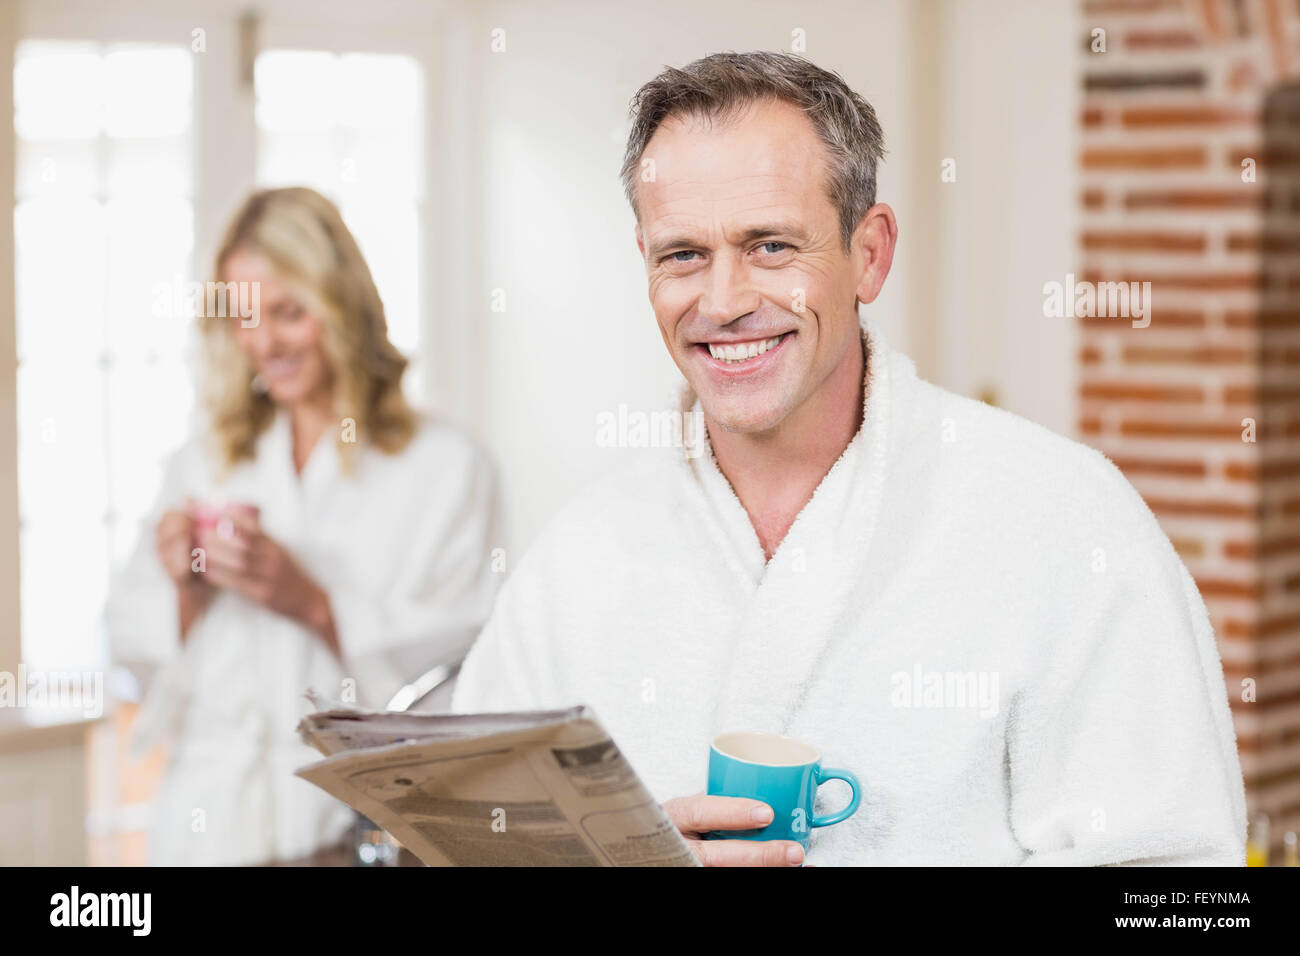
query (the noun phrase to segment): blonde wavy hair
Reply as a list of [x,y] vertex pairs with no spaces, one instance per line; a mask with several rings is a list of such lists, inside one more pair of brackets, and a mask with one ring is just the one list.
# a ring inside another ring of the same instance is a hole
[[[417,416],[402,394],[401,381],[409,361],[388,340],[384,308],[369,269],[354,238],[335,205],[312,188],[294,187],[257,191],[248,197],[231,221],[215,257],[213,280],[221,283],[226,261],[237,251],[255,252],[269,263],[307,311],[323,324],[322,346],[333,375],[333,399],[340,424],[350,419],[355,423],[355,437],[340,428],[339,449],[344,469],[350,472],[357,443],[363,439],[388,454],[403,450],[415,432]],[[255,387],[255,371],[236,344],[231,319],[201,318],[205,371],[204,396],[218,450],[226,468],[254,457],[256,441],[275,417],[275,403],[266,392]]]

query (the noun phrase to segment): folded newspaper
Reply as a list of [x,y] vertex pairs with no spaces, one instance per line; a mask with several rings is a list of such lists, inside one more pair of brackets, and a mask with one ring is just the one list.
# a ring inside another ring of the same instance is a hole
[[318,711],[303,718],[297,727],[302,738],[326,757],[295,772],[367,817],[429,866],[510,865],[547,866],[699,866],[694,854],[589,708],[490,714],[430,714],[361,710],[307,692]]

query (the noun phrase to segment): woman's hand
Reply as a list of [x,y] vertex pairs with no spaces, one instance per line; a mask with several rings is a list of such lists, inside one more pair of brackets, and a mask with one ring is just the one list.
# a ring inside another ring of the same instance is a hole
[[191,586],[202,585],[202,581],[193,569],[194,520],[188,510],[174,509],[164,513],[155,530],[155,544],[158,557],[169,578],[179,586]]
[[157,555],[167,575],[177,585],[180,636],[183,643],[192,625],[205,608],[213,592],[200,573],[195,571],[193,563],[194,534],[195,524],[189,508],[192,503],[187,503],[186,510],[176,509],[165,512],[155,530],[155,542]]
[[205,551],[207,580],[213,586],[232,591],[268,609],[297,621],[318,635],[337,657],[341,654],[327,595],[297,563],[286,549],[261,531],[257,517],[237,512],[228,512],[215,530],[208,531],[201,537],[200,545]]

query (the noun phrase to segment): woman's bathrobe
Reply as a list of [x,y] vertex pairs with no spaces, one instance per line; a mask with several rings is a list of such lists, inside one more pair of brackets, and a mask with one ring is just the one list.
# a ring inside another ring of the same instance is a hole
[[[713,454],[670,449],[591,487],[554,518],[510,577],[462,672],[452,707],[459,712],[591,704],[659,801],[704,791],[709,741],[721,731],[747,729],[795,736],[821,748],[824,765],[854,770],[866,790],[860,810],[847,822],[811,832],[810,862],[821,864],[1242,864],[1244,857],[1244,790],[1219,654],[1202,599],[1180,558],[1138,494],[1105,456],[1007,412],[955,395],[917,377],[914,364],[867,323],[868,364],[863,427],[821,483],[770,561]],[[846,803],[847,786],[831,782],[818,793],[818,813]]]
[[[408,446],[393,456],[359,444],[355,473],[345,476],[333,434],[324,435],[299,475],[294,471],[289,420],[282,412],[258,440],[255,460],[239,464],[222,482],[204,440],[195,438],[174,455],[166,469],[162,490],[133,555],[114,581],[106,616],[113,658],[136,673],[146,688],[135,740],[138,750],[162,740],[171,743],[169,763],[151,817],[151,864],[241,864],[300,857],[337,840],[353,819],[348,808],[292,773],[320,756],[295,734],[299,717],[310,709],[303,692],[310,686],[331,696],[382,708],[394,692],[432,666],[461,659],[488,616],[498,577],[490,566],[496,531],[496,482],[490,462],[471,441],[448,425],[424,420]],[[163,511],[183,506],[187,496],[202,502],[246,502],[259,506],[263,531],[283,545],[328,595],[343,654],[342,664],[306,627],[230,592],[218,591],[181,644],[176,591],[154,551],[154,528]]]

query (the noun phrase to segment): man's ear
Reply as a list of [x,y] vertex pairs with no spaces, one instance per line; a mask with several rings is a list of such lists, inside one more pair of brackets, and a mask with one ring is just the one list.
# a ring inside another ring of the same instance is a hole
[[643,260],[645,259],[645,250],[644,241],[640,225],[637,223],[634,229],[636,244]]
[[864,304],[869,304],[877,297],[890,270],[898,235],[897,221],[892,208],[883,203],[877,203],[866,212],[854,233],[851,245],[851,253],[860,258],[862,270],[857,288],[857,299]]

